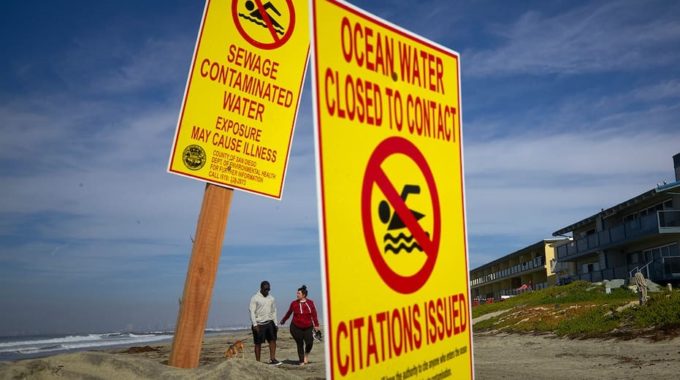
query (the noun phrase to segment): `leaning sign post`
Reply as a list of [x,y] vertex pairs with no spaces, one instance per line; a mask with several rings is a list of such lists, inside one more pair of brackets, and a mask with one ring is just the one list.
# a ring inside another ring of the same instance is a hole
[[435,379],[449,377],[460,379],[473,378],[473,372],[463,171],[460,84],[460,60],[458,54],[344,2],[312,0],[312,63],[320,205],[322,268],[326,299],[326,333],[327,377],[333,379],[348,378],[401,379],[412,377]]
[[207,0],[186,87],[168,167],[168,172],[207,182],[178,317],[169,365],[190,369],[198,366],[205,327],[234,188],[277,199],[281,198],[285,174],[309,51],[308,14],[306,1],[298,0]]

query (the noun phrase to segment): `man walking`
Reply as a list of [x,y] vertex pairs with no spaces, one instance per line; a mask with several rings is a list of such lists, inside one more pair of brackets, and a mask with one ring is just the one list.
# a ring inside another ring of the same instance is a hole
[[276,358],[276,344],[278,327],[276,325],[277,315],[277,311],[274,297],[269,294],[271,288],[268,281],[262,281],[259,292],[252,296],[249,307],[252,329],[254,340],[254,349],[256,360],[260,362],[261,352],[261,345],[266,340],[269,346],[270,359],[269,364],[274,365],[282,364]]

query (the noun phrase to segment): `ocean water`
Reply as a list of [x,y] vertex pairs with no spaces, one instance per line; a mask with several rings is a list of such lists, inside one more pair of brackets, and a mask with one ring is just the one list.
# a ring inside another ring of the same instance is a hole
[[110,348],[118,346],[137,345],[144,345],[155,342],[170,341],[173,337],[172,333],[103,333],[101,334],[65,335],[57,336],[38,336],[16,337],[0,337],[0,360],[7,361],[26,359],[46,356],[69,352]]
[[[130,346],[142,346],[154,343],[166,343],[172,340],[174,332],[127,333],[113,332],[111,333],[75,334],[67,335],[52,335],[12,337],[0,337],[0,361],[11,361],[49,356],[63,353],[80,351],[106,349]],[[220,329],[212,328],[206,330],[206,335],[217,334],[223,332],[241,330],[245,327]]]

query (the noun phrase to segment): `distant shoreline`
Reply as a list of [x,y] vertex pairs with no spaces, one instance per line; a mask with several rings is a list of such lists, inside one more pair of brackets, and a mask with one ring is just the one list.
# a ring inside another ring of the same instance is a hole
[[[6,337],[0,337],[0,362],[9,361],[26,360],[87,351],[112,351],[137,346],[164,344],[172,344],[174,332],[165,332],[160,331],[144,333],[94,333],[51,335],[41,335]],[[235,333],[249,334],[249,330],[245,327],[238,328],[208,329],[204,332],[206,338],[214,336]]]

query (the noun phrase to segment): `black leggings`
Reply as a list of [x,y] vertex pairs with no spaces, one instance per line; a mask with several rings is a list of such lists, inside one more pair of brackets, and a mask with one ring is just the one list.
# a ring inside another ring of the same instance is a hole
[[311,326],[307,328],[300,328],[291,323],[290,328],[290,332],[296,343],[299,360],[302,364],[305,354],[309,354],[311,352],[313,345],[313,327]]

